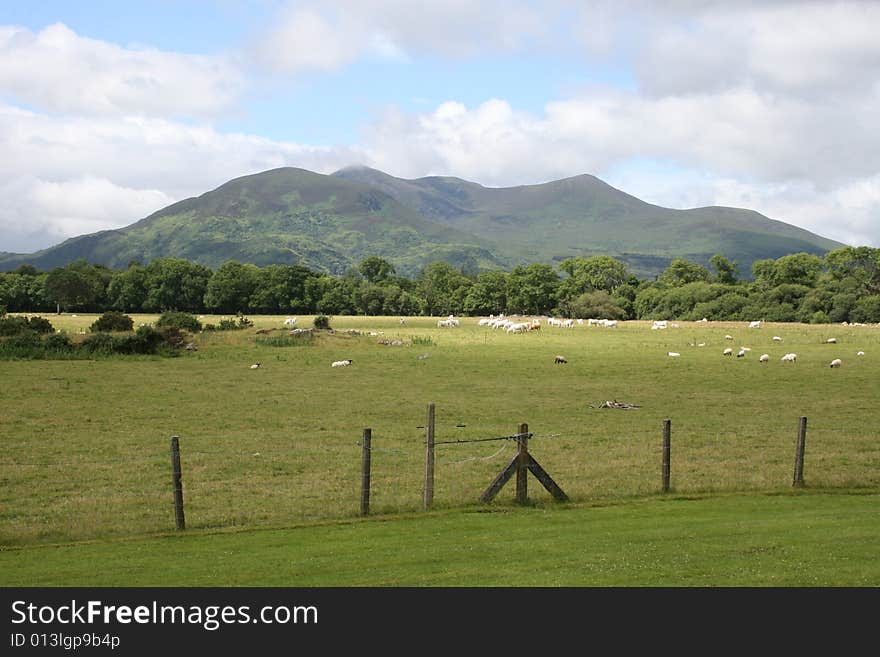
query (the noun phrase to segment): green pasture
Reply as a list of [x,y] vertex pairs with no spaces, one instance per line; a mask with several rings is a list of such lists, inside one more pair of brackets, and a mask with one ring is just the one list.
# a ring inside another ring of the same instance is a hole
[[414,586],[499,587],[641,586],[876,587],[880,581],[880,562],[875,557],[880,524],[877,492],[811,491],[770,495],[756,493],[653,497],[623,502],[538,507],[447,510],[388,517],[321,522],[276,529],[169,532],[146,537],[0,549],[0,572],[5,586],[206,586],[361,587]]
[[[362,429],[372,428],[371,517],[418,513],[422,505],[426,404],[436,404],[436,441],[463,441],[511,435],[522,422],[534,433],[530,451],[570,498],[572,507],[660,497],[662,421],[672,420],[672,495],[790,492],[799,416],[807,416],[805,488],[875,491],[880,483],[880,327],[779,324],[749,330],[746,323],[679,323],[679,327],[652,331],[649,322],[623,322],[616,328],[577,326],[510,335],[464,318],[459,328],[437,328],[436,318],[333,317],[334,333],[293,341],[282,326],[283,317],[252,317],[252,329],[203,333],[195,338],[199,350],[174,358],[137,356],[61,361],[3,360],[0,393],[0,545],[10,548],[95,540],[142,539],[174,529],[169,438],[180,436],[187,532],[279,529],[300,523],[356,520],[359,513]],[[513,440],[439,444],[436,455],[435,511],[480,510],[479,496],[515,453]],[[96,316],[50,315],[53,325],[74,335],[87,329]],[[528,491],[535,510],[548,512],[558,506],[533,478]],[[490,506],[494,510],[514,509],[514,484],[508,484]],[[640,406],[630,410],[594,408],[608,399]],[[721,356],[727,346],[752,348],[744,359]],[[330,368],[331,361],[353,358],[350,368]],[[778,358],[793,350],[798,362],[784,365]],[[837,356],[844,361],[839,370],[827,366]],[[312,317],[302,316],[297,326],[310,327]],[[556,354],[565,355],[568,364],[554,365]],[[157,317],[134,315],[135,325]],[[760,353],[770,354],[770,363],[758,363]]]

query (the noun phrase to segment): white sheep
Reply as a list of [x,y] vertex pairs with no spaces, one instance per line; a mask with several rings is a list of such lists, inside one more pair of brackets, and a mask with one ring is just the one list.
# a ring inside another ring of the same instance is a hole
[[766,354],[762,354],[759,358],[759,362],[764,363],[769,361],[769,354],[764,353]]
[[749,324],[749,328],[760,328],[761,324],[761,321],[751,321]]
[[858,351],[856,355],[859,356],[864,356],[865,354],[865,352],[863,351]]
[[745,356],[747,352],[746,351],[746,350],[741,348],[737,353],[736,356],[737,358],[741,358]]
[[726,340],[733,340],[733,336],[729,335],[725,335],[724,338]]
[[837,342],[836,338],[832,337],[830,339],[829,337],[826,341],[827,344],[834,344]]
[[780,342],[782,341],[782,337],[778,336],[774,336],[773,335],[772,340],[776,342]]
[[673,352],[669,351],[667,355],[670,357],[680,357],[681,354],[677,352]]
[[261,367],[261,364],[259,363],[255,363],[250,366],[250,369],[257,369]]
[[566,364],[567,360],[564,356],[560,355],[556,355],[554,361],[555,364]]
[[344,359],[346,360],[335,361],[331,363],[331,367],[343,367],[348,366],[353,362],[352,359]]
[[796,362],[797,357],[797,353],[789,353],[782,356],[780,360],[783,362]]
[[283,325],[286,326],[294,326],[297,322],[297,318],[295,317],[289,317],[284,320]]
[[733,351],[732,348],[725,348],[722,355],[724,356],[728,356],[732,355]]
[[842,364],[842,360],[838,358],[831,360],[830,367],[833,368],[839,368]]

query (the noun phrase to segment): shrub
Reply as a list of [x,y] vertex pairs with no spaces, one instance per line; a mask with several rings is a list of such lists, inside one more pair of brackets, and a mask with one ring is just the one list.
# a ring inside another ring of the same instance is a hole
[[185,331],[178,327],[174,326],[165,326],[158,331],[162,338],[161,346],[169,348],[172,350],[177,350],[183,347],[188,340],[188,337]]
[[45,337],[43,341],[43,346],[46,351],[59,352],[68,352],[73,350],[74,346],[66,333],[54,333]]
[[323,315],[316,315],[313,320],[313,324],[314,328],[319,329],[330,329],[330,317]]
[[12,336],[17,335],[27,330],[28,323],[26,318],[22,317],[9,317],[0,319],[0,336]]
[[116,341],[114,337],[108,333],[98,332],[87,336],[81,344],[81,348],[88,353],[97,354],[109,354],[114,352],[116,348]]
[[195,333],[202,331],[202,323],[194,316],[185,312],[173,311],[167,311],[162,313],[155,325],[161,328],[174,328],[186,330]]
[[54,329],[49,321],[41,317],[33,317],[29,318],[17,316],[11,317],[0,318],[0,336],[14,336],[28,331],[38,334],[44,334],[53,333]]
[[251,320],[239,314],[236,319],[230,318],[225,318],[221,319],[218,325],[209,324],[204,327],[205,330],[238,330],[251,327],[255,324]]
[[54,333],[55,330],[50,321],[42,317],[33,316],[28,319],[28,328],[39,334],[47,334]]
[[118,311],[108,311],[90,325],[90,331],[94,333],[98,332],[131,331],[133,328],[133,320],[130,316]]
[[156,353],[165,340],[163,333],[155,328],[148,326],[141,326],[133,334],[117,338],[114,348],[116,352],[128,354],[152,354]]

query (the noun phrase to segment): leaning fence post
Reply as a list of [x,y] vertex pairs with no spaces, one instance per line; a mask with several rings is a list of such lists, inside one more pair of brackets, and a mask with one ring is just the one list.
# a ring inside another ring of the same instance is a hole
[[796,448],[794,474],[793,479],[792,486],[796,487],[800,487],[804,486],[804,478],[803,474],[807,417],[801,416],[799,420],[799,427]]
[[371,428],[363,428],[362,451],[362,473],[361,496],[361,507],[360,511],[361,515],[368,515],[369,511],[370,491],[371,446]]
[[185,530],[184,506],[183,502],[182,479],[181,465],[179,447],[179,436],[171,436],[171,443],[172,479],[174,495],[174,504],[176,520],[176,525],[178,530]]
[[527,490],[528,458],[528,425],[524,423],[519,425],[517,441],[518,445],[518,458],[516,474],[516,499],[519,504],[527,504],[528,499]]
[[663,444],[662,467],[662,491],[665,493],[669,491],[670,485],[670,467],[671,463],[670,459],[671,445],[671,419],[664,419],[663,424]]
[[424,510],[428,510],[433,503],[434,491],[434,457],[435,423],[435,403],[429,403],[427,409],[426,436],[426,457],[423,505]]

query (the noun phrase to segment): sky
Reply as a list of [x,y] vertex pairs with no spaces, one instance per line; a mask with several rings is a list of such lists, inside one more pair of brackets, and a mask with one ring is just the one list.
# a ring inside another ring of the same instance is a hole
[[715,205],[746,208],[852,246],[880,246],[880,2],[650,0],[446,0],[442,2],[399,0],[141,0],[113,1],[0,0],[0,251],[30,253],[78,235],[127,226],[176,201],[209,191],[234,178],[288,165],[326,174],[351,165],[368,165],[399,177],[454,176],[492,187],[535,184],[587,173],[650,203],[679,209]]

